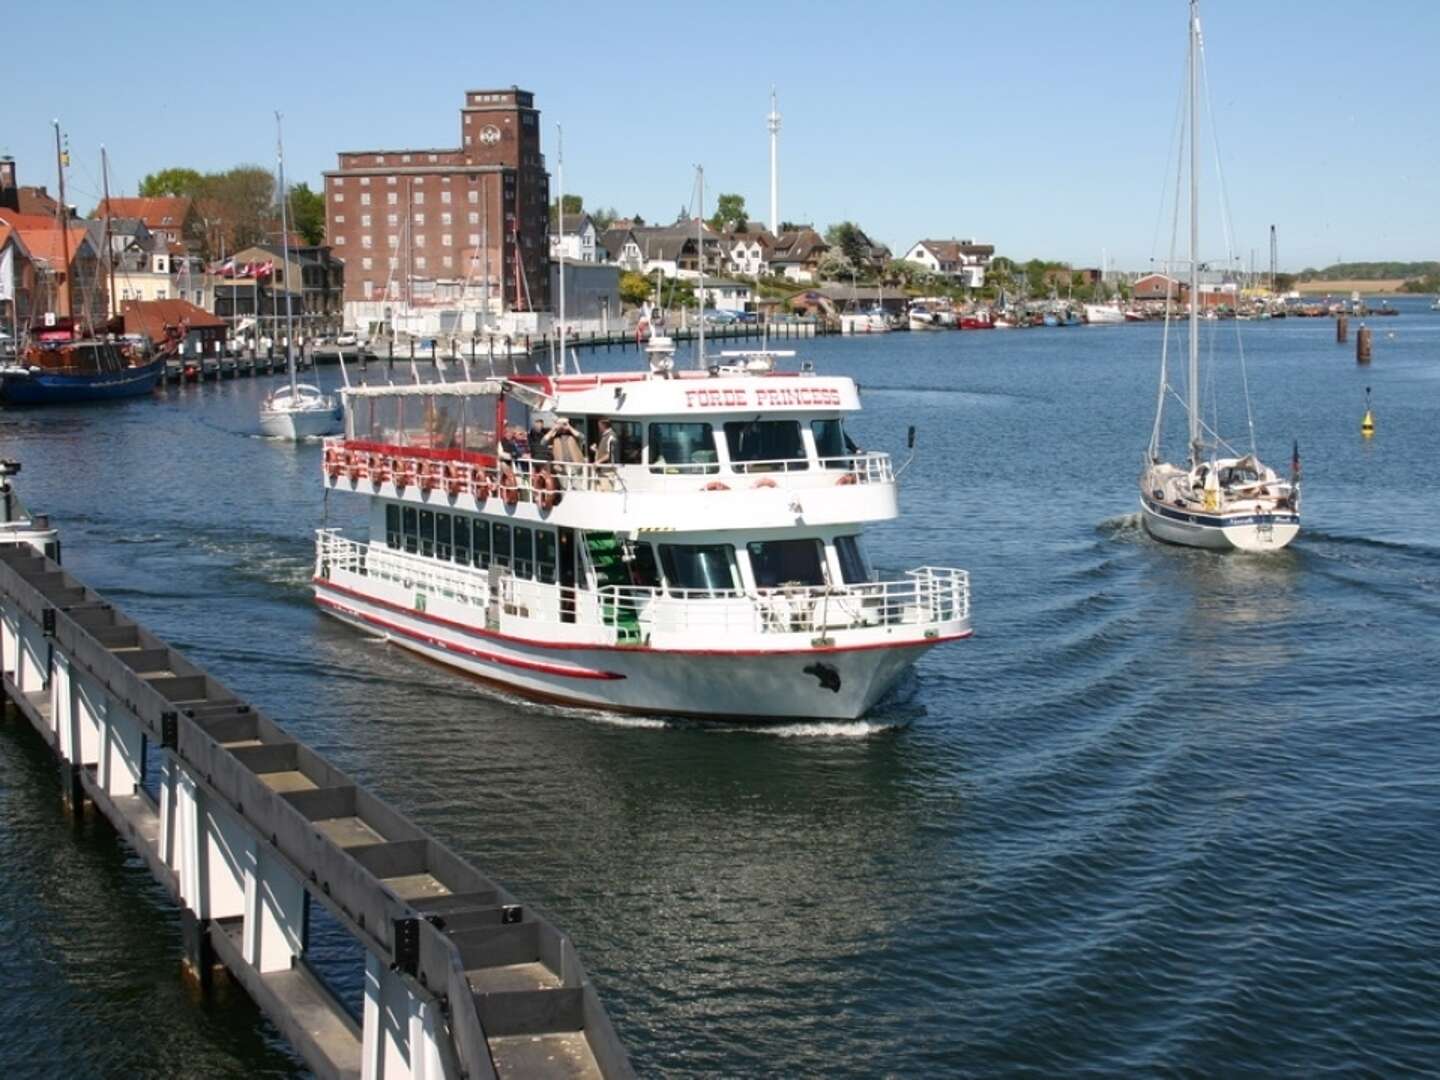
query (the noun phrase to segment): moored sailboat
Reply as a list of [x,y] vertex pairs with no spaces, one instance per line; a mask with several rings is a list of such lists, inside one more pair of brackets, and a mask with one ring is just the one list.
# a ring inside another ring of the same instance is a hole
[[1188,351],[1186,407],[1189,455],[1183,465],[1162,460],[1160,448],[1166,395],[1170,390],[1165,373],[1173,297],[1168,294],[1157,411],[1144,467],[1139,480],[1142,524],[1153,537],[1170,543],[1215,550],[1272,551],[1285,547],[1299,532],[1299,453],[1296,445],[1289,481],[1261,462],[1252,445],[1251,453],[1239,454],[1205,426],[1201,417],[1199,361],[1198,158],[1198,69],[1201,45],[1198,0],[1190,0],[1188,69],[1190,177]]

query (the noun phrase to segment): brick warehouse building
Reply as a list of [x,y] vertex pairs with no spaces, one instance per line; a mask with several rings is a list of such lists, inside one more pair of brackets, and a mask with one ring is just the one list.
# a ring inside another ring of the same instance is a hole
[[514,87],[504,90],[467,90],[461,112],[461,146],[451,149],[341,151],[337,169],[325,173],[327,238],[335,256],[344,261],[346,311],[377,319],[381,308],[409,302],[417,306],[478,307],[487,294],[493,312],[546,310],[550,307],[547,229],[549,191],[537,112],[531,92]]

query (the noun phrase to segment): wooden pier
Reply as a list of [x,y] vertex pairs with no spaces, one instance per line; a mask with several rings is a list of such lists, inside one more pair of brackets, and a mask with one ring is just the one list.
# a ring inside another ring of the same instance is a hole
[[[217,967],[229,970],[318,1076],[429,1080],[541,1077],[631,1077],[629,1061],[569,939],[491,879],[431,837],[25,542],[0,543],[0,647],[5,715],[25,717],[60,759],[65,798],[73,813],[100,812],[141,856],[180,907],[187,966],[205,987]],[[308,964],[309,908],[320,903],[365,948],[362,1016],[350,1016]]]

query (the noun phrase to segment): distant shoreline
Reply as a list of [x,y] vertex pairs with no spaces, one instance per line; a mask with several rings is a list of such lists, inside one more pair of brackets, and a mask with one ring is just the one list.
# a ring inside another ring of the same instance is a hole
[[1363,295],[1397,294],[1406,279],[1395,279],[1375,279],[1365,280],[1353,279],[1297,282],[1293,287],[1297,292],[1308,295],[1339,294],[1348,295],[1357,291]]

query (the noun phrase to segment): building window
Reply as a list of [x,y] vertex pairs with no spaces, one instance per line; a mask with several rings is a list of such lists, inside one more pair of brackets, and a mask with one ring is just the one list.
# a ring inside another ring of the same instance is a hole
[[398,192],[387,192],[387,205],[398,205]]
[[407,164],[411,162],[411,154],[403,154],[401,158],[402,163],[406,163]]
[[448,255],[443,257],[443,265],[447,268],[453,268],[453,257]]
[[368,249],[372,247],[372,238],[370,234],[364,234],[361,238],[361,243],[363,248]]
[[374,282],[371,280],[364,280],[362,284],[362,291],[363,297],[367,300],[372,299],[374,288]]
[[415,225],[423,227],[425,224],[425,215],[420,212],[416,212],[413,216],[413,222]]
[[424,205],[424,191],[418,191],[414,193],[414,205]]
[[335,214],[334,220],[336,224],[345,224],[345,216],[342,214]]
[[398,213],[389,213],[387,216],[387,224],[392,227],[398,225]]
[[[449,205],[451,202],[451,193],[449,190],[441,191],[441,200],[442,204]],[[443,182],[449,183],[449,178],[445,177]]]
[[479,212],[472,211],[468,213],[467,218],[468,224],[473,225],[479,224]]
[[419,256],[415,258],[414,262],[417,269],[425,269],[426,265],[426,257],[422,256]]
[[449,226],[452,222],[452,217],[450,213],[447,212],[440,215],[440,222],[442,226]]
[[398,237],[394,234],[390,234],[387,238],[388,247],[393,250],[398,249]]
[[385,159],[384,155],[376,154],[374,160],[377,165],[385,163]]
[[334,242],[336,246],[343,246],[346,242],[346,238],[344,235],[340,235],[335,238]]
[[468,242],[470,247],[479,247],[481,240],[480,234],[473,233],[468,235]]
[[392,269],[398,268],[399,263],[398,256],[390,256],[388,259],[388,266]]
[[360,185],[363,187],[368,187],[370,184],[370,177],[360,177]]
[[438,155],[433,153],[428,155],[428,162],[434,163],[438,161]]
[[395,186],[397,183],[397,178],[392,175],[386,177],[387,186]]
[[369,206],[371,203],[371,198],[369,193],[362,193],[361,198],[361,206]]
[[332,195],[333,201],[337,203],[343,203],[345,199],[343,192],[334,192]]
[[345,177],[333,177],[330,182],[335,186],[343,186],[345,182]]
[[478,203],[478,197],[479,193],[473,190],[468,192],[468,202],[472,204]]
[[362,269],[369,270],[373,268],[373,259],[368,256],[362,258]]
[[[471,146],[471,137],[468,133],[464,137],[464,142],[465,146]],[[468,123],[470,118],[468,116],[465,121]]]
[[442,235],[442,246],[447,247],[453,246],[452,245],[453,238],[451,234],[447,233]]
[[371,215],[367,214],[363,214],[361,217],[361,223],[363,227],[370,227],[371,223]]
[[419,247],[424,247],[426,244],[426,238],[424,234],[418,234],[414,236],[414,244]]

